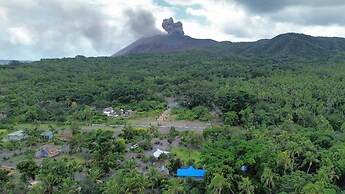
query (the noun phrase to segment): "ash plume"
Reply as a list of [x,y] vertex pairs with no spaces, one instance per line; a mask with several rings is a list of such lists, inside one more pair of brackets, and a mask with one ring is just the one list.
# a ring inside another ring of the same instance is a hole
[[143,36],[151,36],[163,33],[155,27],[155,18],[154,18],[152,13],[146,10],[140,9],[128,9],[124,11],[124,13],[128,19],[128,23],[131,30],[134,34],[140,37]]
[[162,25],[163,29],[169,34],[170,34],[184,35],[183,26],[182,28],[182,23],[179,21],[175,23],[174,22],[173,18],[171,17],[168,19],[164,19]]

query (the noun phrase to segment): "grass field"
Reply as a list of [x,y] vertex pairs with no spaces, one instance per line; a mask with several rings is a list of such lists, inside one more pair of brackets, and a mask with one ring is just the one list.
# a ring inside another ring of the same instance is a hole
[[1,139],[7,136],[8,132],[8,130],[6,129],[0,129],[0,139]]
[[[98,130],[98,129],[114,131],[114,130],[118,130],[122,129],[121,127],[103,126],[93,126],[83,125],[79,125],[79,127],[83,130]],[[21,129],[26,129],[24,128],[31,129],[36,127],[32,124],[24,123],[22,124],[18,124],[17,126],[13,127],[18,130]],[[51,124],[55,129],[59,130],[64,129],[69,130],[71,127],[71,125],[63,125]],[[50,129],[49,124],[40,124],[39,129]]]
[[177,157],[186,162],[191,159],[195,160],[195,163],[199,163],[200,161],[200,154],[199,150],[191,149],[192,148],[181,147],[177,147],[179,148],[172,149],[171,152],[173,154]]

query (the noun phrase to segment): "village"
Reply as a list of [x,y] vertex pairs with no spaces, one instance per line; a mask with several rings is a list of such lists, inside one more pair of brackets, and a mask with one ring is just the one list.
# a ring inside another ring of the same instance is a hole
[[[111,133],[112,141],[124,142],[124,159],[117,161],[121,164],[131,160],[135,162],[137,171],[141,173],[147,173],[151,167],[156,167],[163,176],[191,177],[196,180],[202,179],[207,169],[199,164],[200,158],[200,154],[199,147],[202,142],[202,129],[210,125],[208,123],[192,122],[172,122],[168,121],[171,110],[177,104],[171,100],[167,110],[154,120],[141,120],[131,125],[120,125],[90,124],[87,126],[77,126],[73,125],[69,126],[59,126],[52,124],[41,124],[40,126],[26,125],[26,128],[16,127],[14,131],[9,132],[4,130],[0,133],[4,146],[0,152],[1,169],[8,171],[18,179],[21,176],[17,169],[17,164],[24,160],[31,160],[35,161],[37,165],[41,165],[43,160],[56,160],[65,159],[71,164],[78,166],[79,170],[73,175],[76,180],[86,180],[88,167],[92,166],[94,162],[92,158],[93,150],[82,144],[95,133],[99,131],[106,131]],[[112,107],[108,107],[101,110],[104,115],[113,119],[127,119],[136,114],[136,111],[120,109],[120,112],[116,112]],[[111,177],[116,173],[115,169],[111,169],[108,175],[98,180],[101,182]],[[177,167],[174,167],[173,172],[169,172],[171,161],[178,161]],[[30,187],[40,182],[40,180],[31,180],[29,184]],[[80,140],[81,133],[84,137]]]

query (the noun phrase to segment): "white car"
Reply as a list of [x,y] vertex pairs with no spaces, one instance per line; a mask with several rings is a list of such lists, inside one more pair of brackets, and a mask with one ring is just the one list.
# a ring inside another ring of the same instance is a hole
[[135,149],[139,147],[137,144],[135,144],[131,146],[131,149]]

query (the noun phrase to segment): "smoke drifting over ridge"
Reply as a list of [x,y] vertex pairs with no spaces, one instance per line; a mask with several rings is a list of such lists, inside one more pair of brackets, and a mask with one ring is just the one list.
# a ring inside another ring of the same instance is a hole
[[185,35],[184,34],[183,27],[181,22],[179,21],[175,23],[174,22],[173,18],[171,17],[168,19],[164,19],[162,25],[163,29],[169,34]]
[[154,18],[152,13],[146,10],[140,9],[128,9],[124,11],[124,13],[128,19],[128,23],[131,30],[136,35],[140,37],[143,36],[150,36],[159,34],[163,33],[155,27],[155,18]]

